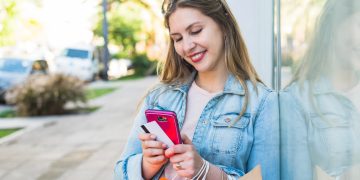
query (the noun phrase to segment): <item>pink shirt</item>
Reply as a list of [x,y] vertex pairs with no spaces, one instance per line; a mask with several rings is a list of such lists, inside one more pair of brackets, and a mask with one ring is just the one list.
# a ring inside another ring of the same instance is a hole
[[[210,93],[205,90],[200,88],[194,81],[191,86],[188,93],[187,99],[187,103],[185,116],[185,120],[183,126],[181,130],[181,134],[185,134],[191,139],[193,138],[194,132],[199,119],[202,112],[206,105],[217,93]],[[184,180],[186,179],[178,176],[176,177],[176,172],[173,168],[171,163],[169,163],[165,168],[164,172],[162,176],[164,176],[168,179],[179,180]]]

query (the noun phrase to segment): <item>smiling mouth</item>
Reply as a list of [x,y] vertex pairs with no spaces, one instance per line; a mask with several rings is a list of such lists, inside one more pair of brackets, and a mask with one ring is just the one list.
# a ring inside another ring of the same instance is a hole
[[207,51],[203,51],[201,52],[200,52],[190,56],[190,58],[192,62],[196,63],[202,60],[204,57]]

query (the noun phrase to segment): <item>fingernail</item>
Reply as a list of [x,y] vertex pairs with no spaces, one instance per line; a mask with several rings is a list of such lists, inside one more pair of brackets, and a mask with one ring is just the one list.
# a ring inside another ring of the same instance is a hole
[[153,139],[155,139],[156,136],[154,135],[149,136]]

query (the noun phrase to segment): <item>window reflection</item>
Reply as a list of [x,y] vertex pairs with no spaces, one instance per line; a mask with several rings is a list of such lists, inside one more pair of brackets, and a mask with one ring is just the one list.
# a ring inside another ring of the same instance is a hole
[[[339,180],[360,179],[360,143],[358,139],[360,135],[360,12],[360,0],[328,0],[324,4],[315,26],[311,34],[312,38],[309,42],[289,85],[284,90],[280,92],[281,134],[282,179],[335,179]],[[296,49],[302,47],[291,47]]]

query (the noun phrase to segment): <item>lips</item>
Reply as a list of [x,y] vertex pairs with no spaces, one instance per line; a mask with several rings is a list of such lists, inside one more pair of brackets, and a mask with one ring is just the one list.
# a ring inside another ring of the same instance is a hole
[[195,53],[189,56],[192,62],[196,63],[201,61],[204,57],[206,53],[206,50],[198,53]]

